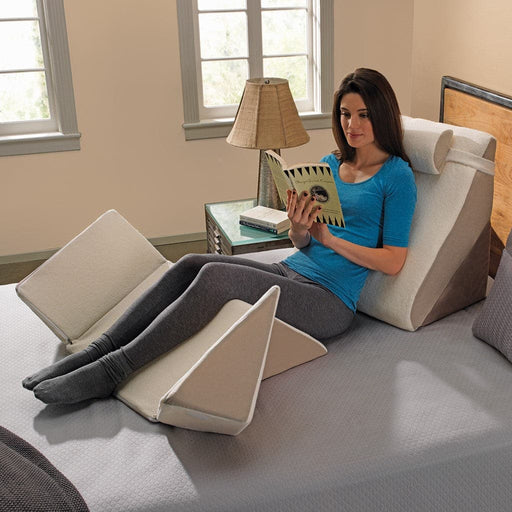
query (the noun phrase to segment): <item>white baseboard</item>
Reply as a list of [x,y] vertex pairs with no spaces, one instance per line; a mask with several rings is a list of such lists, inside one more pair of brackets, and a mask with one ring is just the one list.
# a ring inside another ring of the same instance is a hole
[[[151,244],[156,247],[176,244],[206,240],[206,232],[198,232],[200,233],[195,233],[175,235],[164,237],[157,237],[148,239]],[[44,260],[48,259],[60,249],[51,249],[49,250],[11,255],[0,256],[0,265],[6,264],[21,263],[40,260]]]

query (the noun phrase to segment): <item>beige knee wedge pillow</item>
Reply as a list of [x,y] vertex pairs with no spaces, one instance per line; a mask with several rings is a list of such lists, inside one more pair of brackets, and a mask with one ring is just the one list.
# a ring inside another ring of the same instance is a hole
[[[117,397],[149,420],[190,428],[235,435],[247,426],[251,420],[260,380],[265,379],[325,354],[326,350],[323,345],[309,336],[272,316],[273,324],[268,331],[269,320],[268,311],[259,303],[276,301],[276,291],[274,286],[256,305],[252,306],[240,300],[233,300],[227,303],[210,324],[187,341],[154,361],[122,383],[117,390]],[[267,358],[261,358],[262,350],[268,345]],[[254,388],[256,393],[251,401],[248,397]]]

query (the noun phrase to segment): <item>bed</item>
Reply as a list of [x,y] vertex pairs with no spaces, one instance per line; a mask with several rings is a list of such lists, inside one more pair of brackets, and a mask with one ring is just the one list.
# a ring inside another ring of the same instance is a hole
[[[486,302],[482,300],[410,332],[361,313],[344,336],[326,343],[329,354],[262,382],[252,424],[238,437],[198,432],[147,421],[115,398],[71,406],[46,406],[21,387],[21,379],[64,354],[54,334],[17,296],[14,285],[0,286],[1,399],[1,424],[37,449],[76,487],[91,510],[96,511],[366,511],[509,511],[512,500],[512,400],[512,364],[497,350],[473,336],[472,326]],[[496,161],[508,170],[511,162],[500,152]],[[472,119],[449,121],[467,127]],[[504,122],[510,122],[512,114],[505,106]],[[503,229],[510,231],[512,220],[508,218]],[[493,211],[503,207],[498,196]],[[470,94],[477,103],[489,101]],[[443,100],[446,107],[457,99]],[[507,238],[501,234],[502,249]]]

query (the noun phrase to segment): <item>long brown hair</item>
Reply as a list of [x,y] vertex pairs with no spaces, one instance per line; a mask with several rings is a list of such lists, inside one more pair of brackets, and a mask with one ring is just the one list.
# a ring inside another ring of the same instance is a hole
[[390,155],[398,156],[410,164],[410,161],[403,147],[403,131],[399,106],[394,91],[386,78],[380,73],[372,69],[358,68],[343,79],[334,96],[332,115],[332,130],[338,149],[333,152],[340,161],[352,161],[355,157],[355,149],[348,144],[341,125],[340,104],[343,96],[348,93],[355,93],[361,96],[366,106],[373,129],[375,140],[379,147]]

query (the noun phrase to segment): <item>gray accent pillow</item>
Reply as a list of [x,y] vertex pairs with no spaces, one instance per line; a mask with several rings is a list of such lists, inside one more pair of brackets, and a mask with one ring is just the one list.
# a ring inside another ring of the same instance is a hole
[[473,334],[495,348],[503,354],[508,360],[512,362],[512,231],[510,232],[496,275],[494,283],[480,313],[473,324]]

